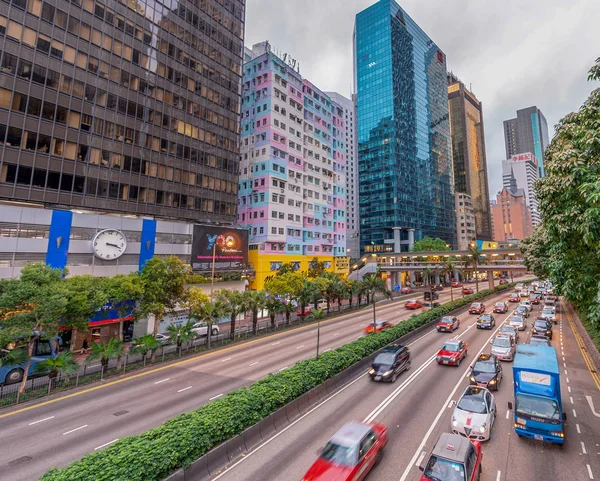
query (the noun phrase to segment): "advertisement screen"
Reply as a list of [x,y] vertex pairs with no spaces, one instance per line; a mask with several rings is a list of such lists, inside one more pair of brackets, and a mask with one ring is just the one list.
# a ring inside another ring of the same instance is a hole
[[209,271],[212,270],[213,255],[215,260],[215,270],[227,270],[242,269],[247,265],[248,259],[248,230],[225,227],[211,227],[198,225],[194,225],[191,260],[193,270]]

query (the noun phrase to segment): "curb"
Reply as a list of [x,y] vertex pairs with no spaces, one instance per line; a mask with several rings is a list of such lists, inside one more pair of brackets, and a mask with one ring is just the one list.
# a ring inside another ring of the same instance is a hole
[[575,309],[572,304],[564,300],[562,300],[566,317],[574,331],[575,338],[578,345],[587,364],[591,374],[599,389],[600,373],[598,366],[600,366],[600,353],[589,333],[579,318]]

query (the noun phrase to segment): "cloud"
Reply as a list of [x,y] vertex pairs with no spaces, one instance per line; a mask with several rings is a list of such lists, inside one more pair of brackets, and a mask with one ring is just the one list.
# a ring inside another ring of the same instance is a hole
[[[407,0],[398,3],[446,53],[449,68],[467,85],[471,85],[474,92],[483,103],[489,180],[491,198],[501,187],[501,162],[505,155],[502,121],[516,116],[516,110],[533,105],[539,106],[547,119],[551,137],[554,132],[554,125],[566,114],[579,108],[595,86],[587,82],[587,71],[600,54],[597,22],[600,17],[600,0],[529,0],[525,3],[520,0]],[[374,3],[368,0],[248,0],[246,18],[246,46],[268,39],[273,47],[288,53],[300,62],[302,75],[324,91],[337,91],[349,97],[353,83],[352,39],[355,14]]]

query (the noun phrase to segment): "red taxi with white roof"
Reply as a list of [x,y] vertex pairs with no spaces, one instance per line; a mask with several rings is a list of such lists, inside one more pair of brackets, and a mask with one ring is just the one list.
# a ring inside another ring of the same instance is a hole
[[453,339],[444,342],[436,357],[437,363],[441,365],[452,365],[458,367],[463,359],[467,357],[468,347],[466,341]]

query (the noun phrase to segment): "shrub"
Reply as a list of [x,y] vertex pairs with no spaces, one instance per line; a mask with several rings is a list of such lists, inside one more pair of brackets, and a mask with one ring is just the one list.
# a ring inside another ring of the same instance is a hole
[[502,285],[446,303],[429,311],[423,312],[379,333],[360,338],[335,350],[323,353],[318,360],[310,359],[298,362],[295,366],[276,374],[271,374],[248,387],[236,390],[219,399],[204,405],[195,411],[182,414],[142,434],[124,438],[102,451],[91,453],[63,469],[52,468],[40,481],[159,481],[167,477],[178,468],[185,467],[214,447],[237,435],[275,411],[367,356],[412,331],[454,310],[491,294],[507,289],[511,285]]

